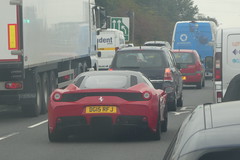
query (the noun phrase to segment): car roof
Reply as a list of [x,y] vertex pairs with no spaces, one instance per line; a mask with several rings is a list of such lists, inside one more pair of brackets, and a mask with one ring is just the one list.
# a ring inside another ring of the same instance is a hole
[[199,150],[206,150],[215,148],[222,148],[227,147],[225,148],[236,146],[240,147],[240,140],[239,136],[240,130],[240,115],[239,117],[240,109],[240,101],[234,101],[232,102],[228,102],[215,104],[211,104],[201,105],[196,108],[183,123],[179,131],[180,136],[179,137],[179,145],[177,151],[181,156],[188,153]]
[[170,42],[164,41],[147,41],[143,44],[165,44]]
[[171,50],[171,52],[176,53],[186,52],[189,53],[197,53],[197,51],[196,50],[184,49],[175,49]]
[[139,76],[143,76],[143,75],[142,73],[138,71],[124,70],[117,70],[113,71],[94,71],[84,72],[82,73],[77,77],[82,76],[87,76],[102,75],[133,75],[139,77]]

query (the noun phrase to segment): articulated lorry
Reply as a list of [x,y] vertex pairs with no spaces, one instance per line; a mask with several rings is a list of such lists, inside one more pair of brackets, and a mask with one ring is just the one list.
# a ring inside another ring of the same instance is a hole
[[125,45],[125,40],[123,32],[119,30],[115,29],[102,29],[97,36],[98,51],[101,53],[98,58],[98,66],[99,70],[107,70],[112,61],[113,57],[118,49],[124,47]]
[[93,68],[97,69],[97,29],[104,23],[101,19],[103,11],[101,7],[96,6],[94,0],[5,0],[1,0],[0,3],[1,12],[0,17],[0,78],[0,105],[16,105],[21,106],[23,113],[30,116],[37,116],[42,113],[47,113],[48,98],[52,90],[56,88],[63,88],[70,84],[76,75],[87,70],[89,68]]

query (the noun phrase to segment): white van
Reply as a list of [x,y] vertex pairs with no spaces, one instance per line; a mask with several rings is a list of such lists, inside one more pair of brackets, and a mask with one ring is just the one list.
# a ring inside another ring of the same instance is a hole
[[123,32],[119,30],[115,29],[106,29],[100,31],[98,36],[97,37],[98,51],[102,54],[99,54],[98,61],[98,69],[101,70],[107,70],[112,61],[113,57],[118,49],[121,48],[125,47],[125,40]]
[[214,75],[213,79],[214,85],[214,101],[217,103],[225,101],[240,100],[240,27],[238,28],[219,28],[217,32],[215,48],[214,59]]

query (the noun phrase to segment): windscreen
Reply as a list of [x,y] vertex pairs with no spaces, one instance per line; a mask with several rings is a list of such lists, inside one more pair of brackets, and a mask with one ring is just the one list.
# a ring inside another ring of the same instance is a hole
[[158,67],[162,68],[166,66],[164,52],[160,50],[156,51],[152,50],[137,50],[131,51],[131,50],[129,51],[124,51],[118,54],[116,58],[116,67],[119,68],[129,68],[133,67],[140,68],[147,68]]
[[82,83],[80,87],[81,89],[85,89],[102,88],[113,88],[120,89],[127,88],[128,84],[128,77],[123,75],[95,75],[97,76],[93,76],[85,77],[85,78]]

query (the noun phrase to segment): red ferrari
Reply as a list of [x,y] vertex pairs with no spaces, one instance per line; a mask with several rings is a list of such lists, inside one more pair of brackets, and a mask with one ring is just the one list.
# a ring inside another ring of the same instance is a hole
[[166,94],[163,90],[155,89],[151,83],[142,73],[133,71],[93,71],[91,72],[86,72],[79,75],[75,78],[74,82],[64,89],[57,89],[51,93],[48,109],[48,130],[49,140],[52,142],[59,141],[68,137],[71,133],[71,131],[82,130],[95,127],[99,129],[106,127],[111,128],[111,130],[117,129],[119,127],[131,127],[140,128],[146,130],[150,130],[149,134],[153,139],[158,140],[160,139],[161,131],[166,132],[167,130],[167,123],[168,119],[167,114],[167,107],[165,107],[166,99]]

